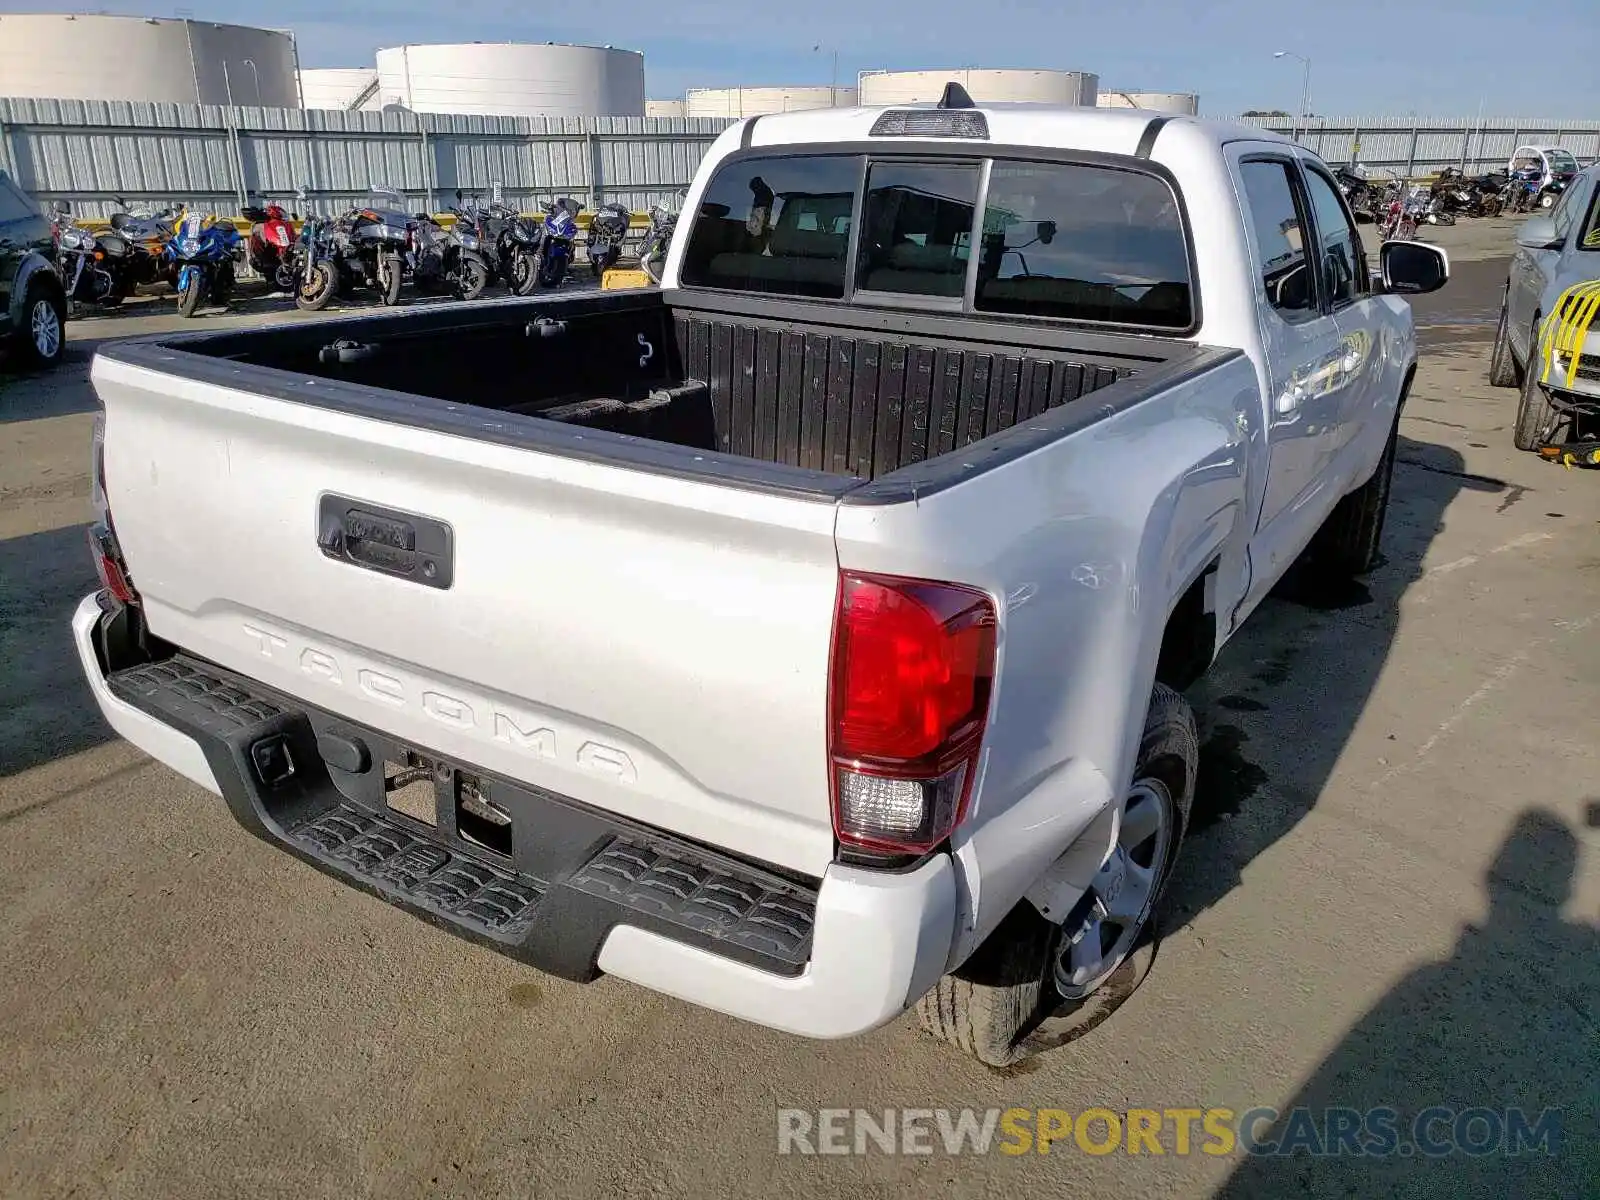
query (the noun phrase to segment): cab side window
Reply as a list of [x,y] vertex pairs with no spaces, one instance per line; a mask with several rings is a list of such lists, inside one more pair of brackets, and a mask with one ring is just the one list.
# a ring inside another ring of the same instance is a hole
[[1331,304],[1335,309],[1355,301],[1369,290],[1366,260],[1358,232],[1348,215],[1333,182],[1319,168],[1307,167],[1306,178],[1318,231],[1322,278]]
[[1302,199],[1297,195],[1293,165],[1280,159],[1245,161],[1240,169],[1257,255],[1257,264],[1266,298],[1284,319],[1291,322],[1309,320],[1319,314],[1316,292],[1306,250],[1306,227]]

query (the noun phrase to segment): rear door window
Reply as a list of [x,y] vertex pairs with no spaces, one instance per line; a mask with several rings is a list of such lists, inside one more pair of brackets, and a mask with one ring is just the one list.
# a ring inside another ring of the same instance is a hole
[[1154,175],[1097,166],[997,160],[992,168],[982,229],[982,255],[974,304],[979,311],[1185,329],[1195,322],[1188,249],[1180,210],[1170,185]]
[[854,199],[863,163],[860,155],[769,157],[730,162],[716,172],[702,198],[680,271],[682,282],[689,285],[838,300],[844,296]]
[[1240,168],[1264,292],[1271,306],[1287,321],[1300,322],[1319,315],[1318,301],[1306,251],[1306,220],[1294,181],[1294,167],[1285,160],[1269,159],[1245,161]]

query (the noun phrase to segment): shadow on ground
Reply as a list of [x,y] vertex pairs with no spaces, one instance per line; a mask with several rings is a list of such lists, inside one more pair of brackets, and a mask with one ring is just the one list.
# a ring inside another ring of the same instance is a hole
[[0,541],[0,677],[6,685],[5,705],[0,708],[0,778],[111,740],[114,735],[102,718],[83,677],[71,636],[70,618],[80,599],[99,586],[90,560],[84,526],[74,526]]
[[[1545,810],[1524,811],[1487,874],[1490,914],[1482,927],[1466,926],[1448,958],[1413,971],[1358,1022],[1275,1123],[1263,1119],[1252,1132],[1263,1152],[1245,1159],[1217,1195],[1218,1200],[1275,1200],[1279,1197],[1418,1197],[1521,1196],[1590,1198],[1600,1184],[1600,1090],[1595,1081],[1597,1033],[1600,1021],[1600,928],[1563,919],[1578,867],[1579,840],[1565,822]],[[1346,1137],[1328,1136],[1334,1122]]]
[[1189,693],[1201,736],[1200,766],[1189,836],[1172,881],[1168,899],[1169,926],[1195,917],[1234,889],[1251,861],[1290,834],[1316,804],[1377,682],[1396,636],[1401,595],[1422,575],[1422,561],[1453,499],[1463,488],[1503,495],[1511,489],[1504,481],[1470,473],[1455,450],[1399,437],[1395,482],[1382,541],[1384,560],[1365,580],[1333,587],[1293,569],[1228,645],[1212,669]]

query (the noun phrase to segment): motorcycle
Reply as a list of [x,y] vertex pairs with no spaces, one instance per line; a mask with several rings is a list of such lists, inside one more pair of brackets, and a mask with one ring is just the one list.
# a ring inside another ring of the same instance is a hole
[[236,228],[226,219],[188,212],[179,223],[165,253],[176,268],[179,314],[184,317],[192,317],[207,298],[218,307],[228,305],[235,282],[235,256],[242,244]]
[[429,295],[448,290],[459,300],[476,300],[487,287],[491,271],[473,221],[464,210],[456,209],[457,222],[448,231],[426,214],[416,213],[414,281],[419,291]]
[[1396,180],[1385,190],[1381,204],[1380,237],[1384,240],[1411,240],[1415,238],[1418,222],[1427,212],[1426,189],[1408,189]]
[[[341,291],[349,271],[342,259],[342,245],[337,233],[335,221],[308,212],[302,222],[299,235],[289,254],[292,286],[296,307],[304,311],[319,311],[327,307]],[[302,189],[296,196],[303,204],[306,192]]]
[[56,247],[56,267],[69,302],[108,308],[116,307],[136,289],[135,267],[136,250],[132,242],[114,229],[98,234],[70,221],[70,204],[59,199],[53,206],[52,234]]
[[545,216],[540,229],[540,243],[534,259],[534,272],[539,287],[555,288],[563,282],[570,267],[577,235],[577,216],[585,206],[570,198],[563,198],[555,202],[541,202],[540,207]]
[[378,292],[385,307],[399,304],[401,289],[414,254],[414,218],[401,209],[403,201],[399,194],[388,189],[373,188],[373,196],[391,202],[388,208],[369,207],[348,212],[343,223],[352,265],[359,265],[361,274],[367,285]]
[[253,223],[247,245],[247,260],[254,271],[282,292],[293,291],[295,284],[291,253],[296,239],[287,214],[279,204],[270,203],[264,207],[250,206],[243,209],[242,214]]
[[600,207],[591,220],[586,243],[587,258],[594,278],[600,279],[605,271],[615,266],[621,257],[622,245],[631,223],[631,212],[619,203],[608,203]]
[[466,213],[472,221],[491,272],[491,282],[497,280],[518,296],[530,295],[539,284],[534,263],[541,239],[540,225],[498,201],[485,209],[475,197],[468,205],[459,188],[456,193],[458,214]]
[[[640,266],[654,283],[660,283],[665,262],[679,214],[660,205],[653,204],[649,211],[649,229],[640,249]],[[687,194],[687,188],[679,191],[680,199]]]
[[1338,167],[1335,172],[1336,181],[1353,214],[1358,221],[1364,219],[1371,222],[1375,219],[1373,209],[1376,197],[1373,187],[1367,179],[1350,167]]
[[113,214],[109,219],[112,229],[128,240],[134,251],[130,274],[136,286],[163,281],[176,288],[176,268],[165,249],[173,238],[176,225],[186,210],[181,206],[164,208],[158,212],[138,214],[129,211],[127,199],[119,195],[114,199],[122,210]]
[[1536,168],[1530,168],[1511,173],[1501,193],[1502,207],[1514,213],[1526,213],[1534,207],[1543,189],[1542,180],[1542,172]]

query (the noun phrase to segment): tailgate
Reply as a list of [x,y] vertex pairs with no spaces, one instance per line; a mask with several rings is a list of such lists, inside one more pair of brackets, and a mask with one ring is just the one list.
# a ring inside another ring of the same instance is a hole
[[[831,499],[767,494],[456,436],[202,383],[99,356],[92,377],[105,409],[105,472],[115,525],[152,632],[184,649],[426,751],[761,860],[819,876],[833,856],[826,767],[827,664],[837,584]],[[411,537],[438,560],[430,581],[353,564],[318,526],[332,507],[335,531],[365,536],[355,553],[376,566],[420,560],[390,552]],[[370,514],[352,526],[339,520],[352,504]]]

